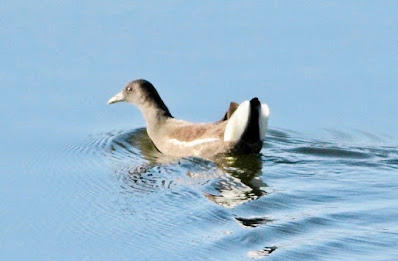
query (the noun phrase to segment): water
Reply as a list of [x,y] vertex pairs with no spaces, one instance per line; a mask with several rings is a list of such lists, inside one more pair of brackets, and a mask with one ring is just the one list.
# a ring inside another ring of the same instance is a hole
[[[398,2],[354,1],[335,2],[305,1],[224,2],[220,1],[183,2],[147,1],[142,3],[93,1],[68,2],[27,0],[22,4],[17,1],[3,1],[0,6],[0,260],[339,260],[398,260],[398,140],[398,99],[397,84]],[[195,158],[175,159],[158,153],[149,141],[144,129],[144,122],[138,110],[127,104],[107,106],[106,101],[121,89],[125,83],[136,78],[145,78],[154,83],[174,116],[194,122],[216,121],[221,118],[231,101],[241,102],[256,96],[270,107],[269,133],[260,154],[241,157],[218,158],[211,161]]]
[[[55,147],[51,156],[38,153],[20,167],[35,177],[27,177],[30,186],[44,188],[38,194],[32,195],[33,187],[17,194],[6,192],[29,202],[19,214],[13,203],[3,199],[2,228],[2,255],[15,258],[38,259],[59,259],[184,260],[248,260],[262,258],[269,260],[297,260],[310,258],[316,260],[393,260],[397,258],[398,218],[397,189],[398,147],[373,141],[378,145],[363,145],[364,136],[356,141],[344,141],[341,132],[332,132],[322,140],[283,129],[271,129],[260,155],[219,158],[210,161],[197,158],[176,159],[160,154],[153,146],[143,128],[132,130],[121,130],[92,134],[82,141]],[[8,182],[15,186],[26,181],[10,176]]]

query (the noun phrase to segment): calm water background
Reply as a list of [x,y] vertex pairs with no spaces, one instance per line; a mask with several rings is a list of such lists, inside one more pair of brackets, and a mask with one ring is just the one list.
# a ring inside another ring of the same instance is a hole
[[[148,1],[144,3],[90,1],[1,1],[0,6],[0,114],[1,130],[0,171],[0,260],[240,260],[260,258],[267,260],[301,259],[326,260],[398,260],[398,225],[398,141],[398,90],[398,1],[345,1],[340,3],[313,1],[228,2],[224,1],[178,2]],[[193,158],[172,160],[153,151],[143,128],[144,122],[138,110],[127,103],[108,107],[105,102],[128,81],[143,77],[153,82],[175,116],[193,121],[211,121],[220,119],[231,100],[239,102],[257,96],[271,107],[270,131],[260,156],[219,159],[213,162]]]

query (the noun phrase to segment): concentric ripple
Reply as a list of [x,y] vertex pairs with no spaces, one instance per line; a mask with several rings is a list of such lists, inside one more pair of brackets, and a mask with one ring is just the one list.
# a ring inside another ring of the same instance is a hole
[[[278,260],[319,259],[345,259],[348,250],[352,259],[363,259],[376,252],[389,252],[389,257],[398,257],[398,252],[395,248],[398,215],[397,192],[398,147],[381,139],[375,139],[371,144],[364,144],[358,133],[350,134],[339,131],[327,130],[331,137],[325,140],[306,137],[299,133],[286,130],[270,130],[261,154],[235,157],[221,157],[208,160],[197,158],[173,158],[162,154],[155,148],[143,128],[132,131],[116,131],[92,135],[78,145],[67,145],[62,149],[70,161],[69,171],[79,175],[67,177],[83,179],[72,183],[74,187],[85,185],[85,189],[75,192],[75,200],[70,203],[80,205],[82,198],[92,202],[90,208],[82,209],[77,207],[70,215],[78,219],[84,218],[88,222],[78,222],[70,228],[84,234],[88,239],[105,240],[107,245],[113,247],[115,255],[126,254],[130,257],[159,260],[165,256],[174,260],[221,260],[272,259]],[[122,239],[130,252],[122,248]],[[140,242],[139,248],[134,242]],[[373,138],[366,134],[366,139]],[[103,228],[105,223],[111,225]]]

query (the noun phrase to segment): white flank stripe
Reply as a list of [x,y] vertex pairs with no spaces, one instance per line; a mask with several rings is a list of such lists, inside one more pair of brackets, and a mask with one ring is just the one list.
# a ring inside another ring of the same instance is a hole
[[203,143],[214,142],[220,140],[217,138],[207,138],[203,139],[200,139],[188,142],[184,141],[180,141],[176,139],[170,139],[169,142],[175,145],[183,146],[188,147],[195,146]]

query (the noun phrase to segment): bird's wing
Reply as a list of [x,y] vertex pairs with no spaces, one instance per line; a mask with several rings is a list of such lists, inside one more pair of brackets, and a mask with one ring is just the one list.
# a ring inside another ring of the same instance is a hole
[[221,121],[225,121],[229,119],[235,111],[238,108],[239,104],[235,102],[231,102],[229,107],[225,114],[221,120]]

